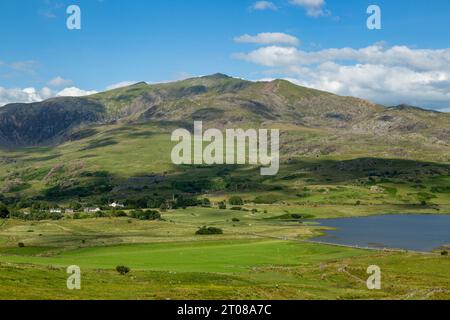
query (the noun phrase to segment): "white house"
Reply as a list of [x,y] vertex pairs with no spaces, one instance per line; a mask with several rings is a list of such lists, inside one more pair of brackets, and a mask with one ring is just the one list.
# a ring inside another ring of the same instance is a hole
[[124,205],[120,203],[116,202],[114,202],[108,206],[111,206],[109,207],[116,208],[124,208]]
[[96,213],[101,211],[101,209],[97,207],[98,208],[85,208],[84,211],[86,213]]
[[60,209],[50,209],[50,213],[58,213],[58,214],[62,213],[62,210]]

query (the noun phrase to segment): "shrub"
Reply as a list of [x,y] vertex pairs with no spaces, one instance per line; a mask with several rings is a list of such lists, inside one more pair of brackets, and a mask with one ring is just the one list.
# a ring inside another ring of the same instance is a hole
[[0,219],[5,219],[9,218],[10,213],[8,209],[4,204],[0,203]]
[[121,211],[113,211],[112,215],[115,217],[127,217],[127,216],[126,212],[119,210]]
[[233,207],[229,210],[239,211],[242,211],[242,207]]
[[135,219],[142,220],[157,220],[161,219],[161,215],[158,211],[150,210],[145,211],[141,210],[135,210],[131,212],[131,217]]
[[211,227],[207,227],[205,226],[201,228],[195,233],[198,235],[219,235],[223,234],[223,230],[219,228]]
[[219,205],[219,209],[224,210],[228,209],[227,208],[225,201],[221,201],[223,202],[219,202],[218,207]]
[[167,204],[166,203],[162,203],[159,209],[162,211],[160,212],[166,212],[168,208]]
[[259,196],[257,197],[252,201],[256,204],[273,204],[279,201],[280,200],[279,197],[278,197],[271,195],[267,195],[265,196]]
[[24,248],[25,246],[26,245],[22,242],[19,242],[18,245],[19,248]]
[[102,218],[106,217],[106,214],[102,211],[98,211],[100,212],[96,212],[95,215],[96,218]]
[[235,222],[240,222],[240,219],[236,218],[233,218],[232,221]]
[[144,211],[140,209],[136,209],[138,210],[134,210],[130,212],[130,215],[132,218],[139,219],[137,218],[144,214]]
[[237,196],[234,196],[229,199],[229,203],[234,206],[239,206],[244,205],[244,202],[242,198]]
[[443,256],[448,256],[449,255],[448,251],[442,251],[441,254]]
[[129,267],[125,266],[117,266],[116,269],[117,272],[122,275],[126,275],[127,274],[131,271]]
[[202,207],[211,207],[211,203],[209,199],[208,198],[204,198],[202,201]]
[[[167,201],[163,198],[158,197],[156,198],[152,198],[147,201],[147,208],[156,209],[162,207],[160,206],[166,202]],[[181,199],[180,201],[182,201]]]

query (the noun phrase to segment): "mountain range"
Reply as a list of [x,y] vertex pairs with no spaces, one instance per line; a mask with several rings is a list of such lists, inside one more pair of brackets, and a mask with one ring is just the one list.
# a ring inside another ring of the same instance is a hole
[[29,104],[14,103],[0,108],[0,145],[11,148],[35,146],[52,145],[68,141],[77,131],[90,126],[117,122],[126,123],[139,123],[150,121],[183,122],[187,125],[194,120],[202,120],[213,126],[223,127],[256,124],[286,124],[293,126],[324,129],[345,134],[367,134],[383,136],[397,136],[416,135],[433,143],[447,143],[450,136],[450,115],[404,105],[393,107],[386,107],[353,97],[344,97],[321,91],[298,86],[284,80],[276,80],[269,82],[252,82],[234,78],[221,74],[208,76],[170,83],[152,85],[141,83],[85,97],[62,97]]
[[[450,114],[436,112],[406,105],[387,107],[352,97],[345,97],[299,86],[284,80],[254,82],[233,78],[220,73],[176,82],[150,85],[142,82],[129,86],[84,97],[55,98],[31,104],[11,104],[0,108],[0,201],[15,203],[23,199],[53,201],[57,202],[75,200],[94,204],[111,200],[149,199],[158,196],[171,199],[174,194],[197,195],[213,193],[255,192],[259,195],[275,196],[288,201],[311,201],[328,190],[334,190],[339,194],[320,201],[366,201],[414,203],[430,200],[430,193],[416,188],[426,182],[435,190],[445,190],[450,169]],[[173,147],[170,136],[176,128],[192,129],[195,120],[203,120],[204,127],[225,128],[277,128],[281,131],[280,142],[281,167],[279,175],[271,179],[258,176],[259,168],[228,167],[174,166],[169,158]],[[370,187],[377,183],[387,183],[384,190],[401,187],[404,192],[401,196],[395,193],[373,197]]]

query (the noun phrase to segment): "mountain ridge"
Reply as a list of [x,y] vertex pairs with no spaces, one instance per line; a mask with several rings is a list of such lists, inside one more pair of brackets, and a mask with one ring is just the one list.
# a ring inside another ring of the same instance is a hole
[[326,128],[330,130],[345,130],[349,133],[406,134],[415,132],[430,137],[442,136],[442,132],[435,134],[432,129],[447,127],[450,123],[449,115],[405,105],[386,107],[361,99],[352,97],[345,97],[314,89],[302,87],[282,79],[255,82],[231,77],[220,72],[212,75],[187,79],[170,83],[150,84],[142,82],[84,97],[61,97],[30,104],[14,103],[0,108],[0,146],[23,147],[56,144],[67,141],[68,137],[81,128],[118,121],[128,123],[152,121],[181,122],[206,121],[209,125],[219,127],[268,123],[285,123],[314,128]]

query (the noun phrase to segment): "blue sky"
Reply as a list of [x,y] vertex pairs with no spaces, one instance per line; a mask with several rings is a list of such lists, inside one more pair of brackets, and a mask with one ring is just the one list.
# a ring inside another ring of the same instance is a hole
[[[59,94],[80,94],[103,90],[117,84],[136,81],[159,82],[219,72],[252,80],[286,78],[296,83],[346,95],[353,95],[386,104],[409,103],[437,109],[450,109],[450,0],[386,0],[275,0],[271,1],[233,0],[80,0],[1,0],[0,5],[0,104],[19,101],[35,101]],[[66,7],[76,3],[81,9],[82,30],[68,30],[66,26]],[[382,30],[369,30],[366,25],[367,7],[372,4],[379,5],[382,13]]]

